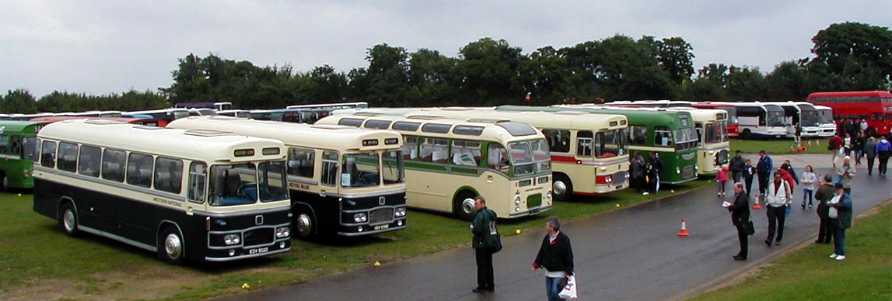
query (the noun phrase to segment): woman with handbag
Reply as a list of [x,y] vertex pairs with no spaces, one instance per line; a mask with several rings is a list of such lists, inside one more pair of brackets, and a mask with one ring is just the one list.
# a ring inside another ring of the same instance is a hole
[[733,204],[729,204],[728,209],[731,213],[732,223],[735,227],[737,231],[740,246],[740,250],[737,255],[733,256],[733,260],[741,261],[746,260],[748,256],[748,235],[752,235],[754,231],[752,223],[750,220],[750,209],[748,200],[743,183],[737,182],[734,186],[735,199]]
[[547,234],[543,239],[542,244],[532,265],[532,270],[537,271],[541,268],[545,269],[547,301],[557,301],[561,300],[559,295],[566,285],[568,278],[573,275],[573,255],[570,240],[560,229],[560,221],[555,217],[548,219],[546,226]]
[[830,254],[830,258],[839,261],[845,260],[845,232],[851,226],[852,220],[852,203],[850,195],[845,192],[843,183],[836,183],[834,187],[836,191],[834,196],[828,204],[829,206],[828,216],[834,232],[834,253]]

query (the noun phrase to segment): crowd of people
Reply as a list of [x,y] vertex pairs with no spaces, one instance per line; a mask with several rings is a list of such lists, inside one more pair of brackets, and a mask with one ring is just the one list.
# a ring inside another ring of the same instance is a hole
[[650,193],[657,193],[660,189],[660,174],[663,169],[663,164],[658,152],[652,152],[649,156],[645,157],[639,153],[632,155],[630,167],[630,173],[631,187],[635,189],[639,193],[643,195],[647,195]]

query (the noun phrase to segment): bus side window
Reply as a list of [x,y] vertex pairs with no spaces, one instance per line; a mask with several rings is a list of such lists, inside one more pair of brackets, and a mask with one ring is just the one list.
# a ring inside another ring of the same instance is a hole
[[421,145],[421,160],[423,161],[437,163],[448,163],[448,139],[432,138],[424,138],[423,142]]
[[668,128],[662,127],[657,127],[654,132],[655,140],[654,144],[657,146],[671,146],[672,144],[671,137],[672,133]]
[[458,140],[454,140],[452,146],[452,164],[467,166],[478,166],[478,162],[480,162],[482,156],[480,142],[476,141]]
[[401,152],[404,160],[414,160],[418,159],[418,137],[414,136],[404,136],[404,143],[401,147]]
[[9,143],[10,139],[10,136],[4,135],[0,135],[0,153],[5,154],[9,153],[10,151]]
[[102,167],[101,174],[103,179],[119,182],[123,182],[124,178],[125,152],[118,150],[106,149],[103,151],[102,162]]
[[322,157],[322,170],[321,183],[326,186],[336,186],[336,182],[338,174],[338,156],[336,152],[332,151],[324,151]]
[[181,192],[183,162],[180,160],[160,157],[155,160],[154,177],[154,181],[153,179],[155,189],[162,191],[178,194]]
[[80,152],[78,160],[79,164],[77,169],[79,174],[88,176],[93,177],[99,177],[100,171],[100,167],[101,149],[98,147],[86,145],[82,145],[80,148]]
[[488,168],[496,170],[503,172],[507,172],[510,165],[507,151],[504,147],[496,143],[490,143],[487,150],[488,152],[487,164]]
[[22,153],[22,137],[20,136],[11,136],[10,139],[10,147],[8,151],[8,154],[14,155],[18,157],[20,157]]
[[593,138],[594,138],[592,131],[579,131],[577,134],[577,155],[581,157],[591,157],[592,155]]
[[130,153],[126,170],[126,183],[133,185],[147,188],[151,187],[153,162],[153,158],[151,155],[147,155],[135,153]]
[[190,166],[189,177],[189,184],[188,198],[190,202],[201,204],[205,202],[206,198],[207,172],[207,165],[202,162],[192,162]]
[[296,147],[290,149],[288,159],[287,171],[288,175],[307,178],[311,179],[314,178],[315,168],[315,149],[298,148]]
[[78,145],[76,144],[63,142],[59,144],[58,164],[57,168],[64,171],[75,172],[77,167]]
[[642,126],[629,126],[629,143],[632,145],[646,145],[647,143],[646,134],[647,136],[647,128]]
[[41,151],[40,161],[42,166],[50,168],[55,168],[56,146],[56,142],[50,141],[43,141]]
[[543,129],[542,132],[546,138],[548,142],[551,152],[557,152],[566,153],[570,152],[570,130]]

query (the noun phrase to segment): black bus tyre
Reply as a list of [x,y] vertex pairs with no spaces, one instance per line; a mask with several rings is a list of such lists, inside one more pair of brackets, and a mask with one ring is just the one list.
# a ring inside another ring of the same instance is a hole
[[293,227],[296,234],[298,238],[306,240],[311,239],[315,236],[317,224],[313,215],[310,211],[302,208],[296,210],[293,223],[295,223]]
[[568,201],[573,194],[573,186],[571,181],[566,175],[562,174],[555,174],[553,181],[553,193],[556,201]]
[[463,191],[457,194],[453,202],[453,214],[457,217],[464,220],[470,220],[473,218],[475,211],[475,199],[477,195],[470,191]]
[[185,242],[181,233],[180,234],[176,227],[170,225],[166,225],[159,234],[158,255],[164,261],[174,264],[179,264],[184,261],[185,253]]
[[741,134],[742,138],[747,139],[749,139],[751,135],[751,131],[748,129],[744,129]]
[[61,216],[60,214],[59,224],[60,228],[69,236],[75,236],[79,233],[78,224],[79,221],[77,215],[76,211],[70,203],[64,202],[60,208]]

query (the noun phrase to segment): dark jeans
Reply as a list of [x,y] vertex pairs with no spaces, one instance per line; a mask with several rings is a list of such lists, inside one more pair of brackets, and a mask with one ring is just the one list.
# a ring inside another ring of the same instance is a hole
[[833,230],[834,230],[830,223],[831,220],[828,218],[820,218],[819,226],[819,230],[818,237],[816,241],[817,243],[828,244],[831,242],[833,235],[834,237]]
[[737,231],[740,248],[739,253],[736,255],[745,258],[748,256],[748,236],[745,230],[745,225],[737,225],[736,228]]
[[803,196],[802,207],[804,208],[806,205],[806,200],[808,201],[808,205],[813,205],[813,195],[814,191],[810,189],[803,189]]
[[876,156],[869,156],[868,154],[867,159],[867,161],[868,175],[872,175],[872,172]]
[[760,195],[764,195],[765,194],[768,187],[769,179],[770,175],[768,175],[758,174],[758,182]]
[[753,178],[751,177],[746,177],[745,180],[745,186],[747,198],[748,200],[752,200],[750,199],[751,185],[752,187]]
[[481,248],[475,249],[477,268],[477,287],[483,289],[494,289],[494,279],[492,261],[492,253]]
[[846,229],[841,226],[838,219],[830,219],[830,223],[834,231],[834,253],[838,255],[845,255],[845,235]]
[[546,277],[545,279],[547,299],[549,301],[559,301],[563,300],[559,297],[559,294],[563,289],[560,284],[561,284],[563,278],[554,278]]
[[887,172],[887,164],[889,160],[889,155],[881,155],[879,156],[879,160],[878,173],[881,175],[885,175]]
[[[782,240],[783,236],[785,217],[785,206],[776,207],[772,206],[767,206],[767,213],[769,226],[768,229],[768,236],[765,240],[770,242],[773,241],[779,242]],[[774,240],[776,232],[776,240]]]

